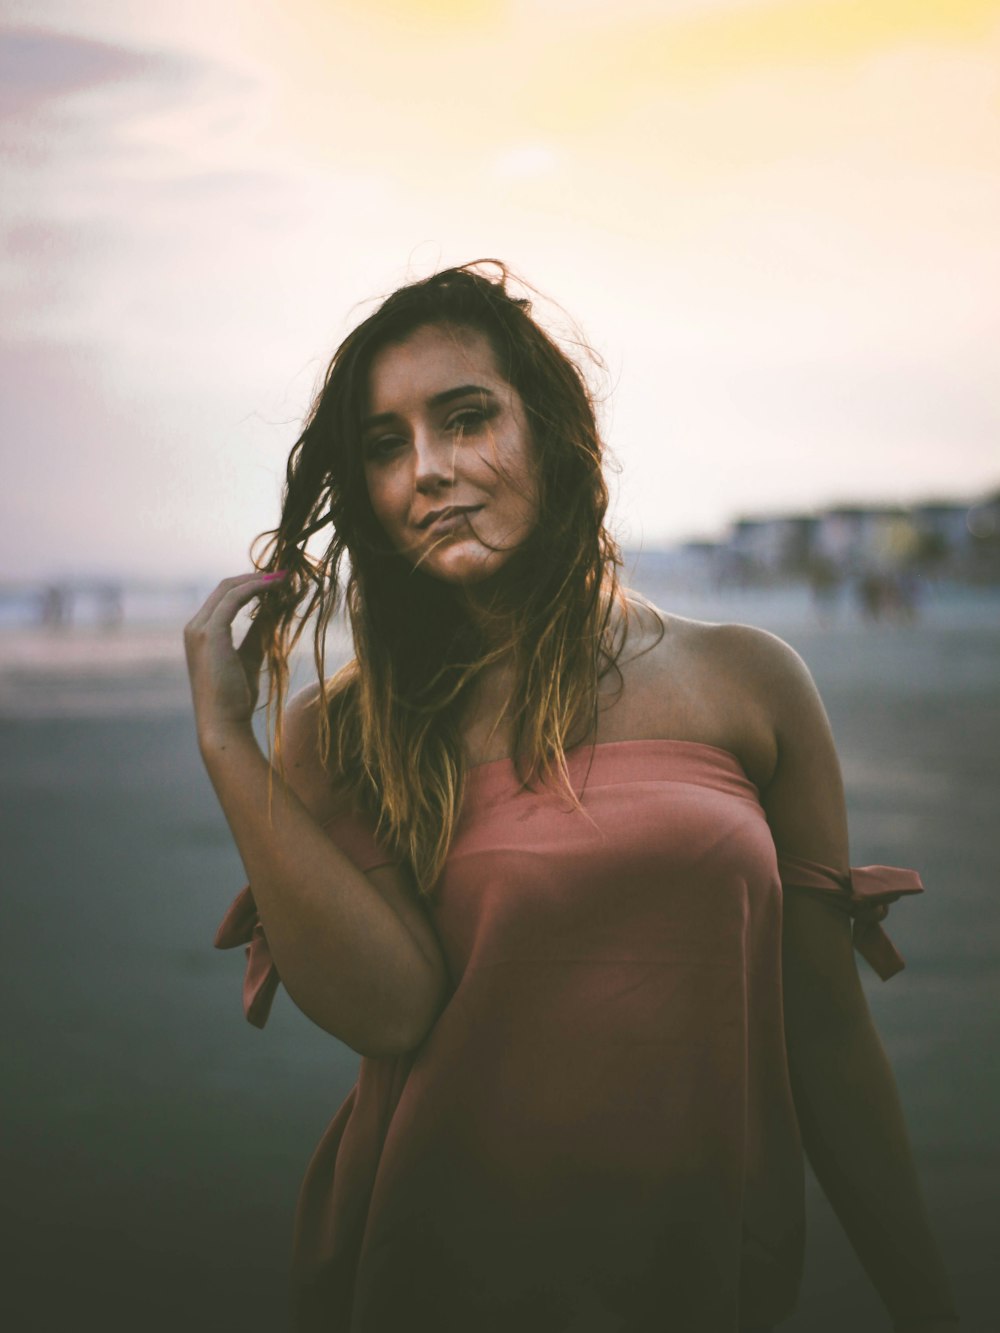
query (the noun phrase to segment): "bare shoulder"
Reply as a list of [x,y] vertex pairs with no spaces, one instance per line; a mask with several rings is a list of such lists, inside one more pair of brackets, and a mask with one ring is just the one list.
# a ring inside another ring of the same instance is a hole
[[800,654],[782,638],[766,629],[742,623],[706,623],[701,623],[698,637],[703,651],[722,668],[747,673],[754,689],[773,706],[779,705],[784,689],[812,682],[811,674]]
[[635,699],[641,703],[645,721],[632,720],[633,726],[650,729],[648,733],[703,741],[733,751],[761,790],[769,784],[777,771],[779,754],[829,731],[825,712],[809,668],[796,650],[779,636],[756,626],[733,622],[707,622],[669,612],[628,590],[631,630],[623,662],[631,667]]
[[718,657],[721,668],[739,673],[758,706],[773,728],[779,747],[792,737],[820,726],[826,730],[827,721],[820,695],[808,665],[793,647],[774,633],[758,627],[737,623],[711,625],[706,640],[708,651]]
[[626,593],[630,615],[630,643],[635,640],[645,646],[662,645],[666,651],[678,650],[697,658],[701,665],[740,666],[749,667],[801,660],[793,648],[774,633],[745,623],[703,621],[665,610],[629,588]]
[[689,620],[674,615],[671,619],[673,633],[691,660],[713,680],[724,681],[739,695],[740,704],[767,721],[778,735],[804,708],[808,713],[820,699],[810,671],[794,648],[778,636],[755,625]]

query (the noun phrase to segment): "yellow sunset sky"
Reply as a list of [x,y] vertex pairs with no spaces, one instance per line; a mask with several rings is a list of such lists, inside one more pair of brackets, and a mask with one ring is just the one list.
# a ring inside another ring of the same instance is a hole
[[[0,572],[9,576],[97,569],[220,576],[244,569],[250,537],[273,524],[284,461],[325,360],[348,328],[397,283],[476,256],[500,256],[579,324],[608,367],[597,383],[608,441],[622,471],[613,479],[615,530],[631,546],[721,534],[735,515],[812,510],[830,502],[971,498],[1000,484],[1000,282],[1000,0],[667,0],[470,2],[177,0],[163,11],[117,0],[2,4],[0,142],[4,168],[0,286],[7,311],[0,349],[5,476]],[[567,319],[543,303],[539,311],[562,329]]]

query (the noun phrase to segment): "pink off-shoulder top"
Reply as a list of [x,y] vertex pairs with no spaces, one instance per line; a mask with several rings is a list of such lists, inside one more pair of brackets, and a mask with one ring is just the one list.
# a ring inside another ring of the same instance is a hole
[[[821,864],[778,856],[756,788],[732,753],[709,745],[676,740],[633,740],[582,747],[566,756],[582,812],[552,789],[524,790],[506,759],[471,769],[455,839],[429,908],[454,984],[449,1000],[421,1046],[403,1057],[362,1057],[358,1079],[315,1152],[299,1198],[293,1261],[294,1327],[299,1333],[393,1333],[412,1327],[447,1333],[611,1333],[675,1327],[689,1333],[725,1333],[782,1320],[795,1306],[802,1270],[804,1224],[802,1147],[790,1087],[783,1027],[781,972],[782,888],[814,893],[845,913],[923,890],[915,871],[870,865],[842,875]],[[244,1000],[248,1020],[263,1027],[278,981],[248,885],[230,909],[215,940],[219,948],[249,945]],[[362,871],[390,861],[362,819],[346,816],[327,826],[331,837]],[[854,921],[854,945],[884,979],[904,965],[877,921]]]

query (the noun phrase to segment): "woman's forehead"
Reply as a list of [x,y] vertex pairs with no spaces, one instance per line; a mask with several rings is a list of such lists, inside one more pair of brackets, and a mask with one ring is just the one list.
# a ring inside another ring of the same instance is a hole
[[420,397],[427,398],[463,383],[484,383],[495,390],[506,384],[498,369],[492,346],[487,336],[477,329],[451,325],[430,325],[420,327],[404,339],[384,346],[373,356],[368,381],[369,411],[396,410],[390,403]]

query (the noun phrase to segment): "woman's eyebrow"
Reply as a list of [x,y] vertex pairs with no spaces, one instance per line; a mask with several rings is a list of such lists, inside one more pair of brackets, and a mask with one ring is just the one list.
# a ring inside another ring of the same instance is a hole
[[431,397],[428,401],[429,406],[434,407],[442,406],[458,398],[474,394],[478,394],[490,398],[495,397],[491,390],[484,386],[476,385],[464,385],[452,389],[446,390]]
[[[442,391],[430,397],[427,401],[428,406],[432,408],[440,407],[462,397],[476,394],[493,400],[496,396],[487,386],[468,384]],[[367,431],[388,424],[397,419],[397,414],[389,412],[368,416],[362,422],[362,430]]]

